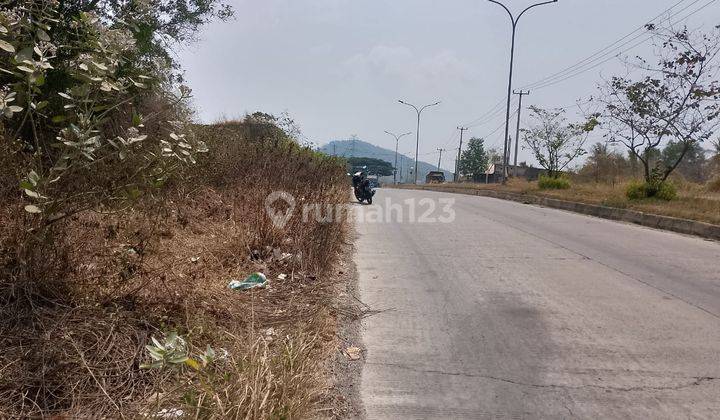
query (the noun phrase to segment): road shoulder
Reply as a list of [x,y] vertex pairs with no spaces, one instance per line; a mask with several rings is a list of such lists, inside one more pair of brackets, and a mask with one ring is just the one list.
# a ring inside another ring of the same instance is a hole
[[446,185],[420,185],[416,186],[403,186],[398,189],[412,189],[488,197],[568,211],[605,219],[630,223],[642,226],[700,237],[711,240],[720,241],[720,226],[698,221],[654,214],[633,210],[563,200],[528,194],[522,194],[493,190],[487,190]]
[[[362,343],[361,332],[361,322],[364,311],[364,307],[358,296],[358,274],[354,259],[356,250],[353,244],[356,234],[352,234],[351,242],[343,246],[342,255],[337,268],[338,281],[336,287],[336,297],[335,308],[337,325],[335,343],[332,355],[328,363],[330,382],[326,413],[321,415],[322,418],[341,419],[358,419],[365,418],[365,413],[360,395],[360,389],[361,375],[364,364],[365,349]],[[360,348],[359,359],[353,360],[348,353],[348,349]]]

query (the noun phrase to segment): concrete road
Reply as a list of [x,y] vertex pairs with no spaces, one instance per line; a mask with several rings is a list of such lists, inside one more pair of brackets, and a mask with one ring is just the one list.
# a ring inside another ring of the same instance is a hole
[[[356,258],[359,274],[360,299],[374,311],[362,323],[366,362],[362,376],[361,394],[369,419],[432,418],[554,418],[637,418],[641,419],[720,418],[720,243],[566,212],[488,198],[419,191],[379,189],[373,206],[356,207],[359,236]],[[442,198],[454,198],[455,222],[447,223]],[[437,208],[421,223],[418,218],[429,210],[434,202]],[[415,215],[409,213],[410,201],[414,201]]]

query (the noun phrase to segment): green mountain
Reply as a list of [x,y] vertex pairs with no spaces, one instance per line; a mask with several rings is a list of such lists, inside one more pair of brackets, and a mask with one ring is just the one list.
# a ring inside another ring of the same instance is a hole
[[[384,160],[394,166],[395,151],[377,146],[367,142],[356,139],[354,140],[334,140],[323,146],[319,150],[325,154],[347,157],[366,157]],[[398,154],[398,180],[402,182],[412,182],[414,177],[409,172],[410,167],[414,166],[414,157]],[[428,172],[437,170],[437,165],[421,161],[419,163],[418,182],[424,182]],[[452,180],[454,173],[443,170],[447,180]],[[382,182],[392,182],[392,176],[380,178]],[[402,168],[402,176],[400,171]]]

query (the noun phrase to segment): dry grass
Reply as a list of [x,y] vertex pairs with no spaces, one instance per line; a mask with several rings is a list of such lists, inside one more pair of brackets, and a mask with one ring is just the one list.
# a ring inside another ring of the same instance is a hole
[[[213,150],[193,171],[154,196],[141,199],[130,211],[116,214],[83,213],[59,222],[47,236],[28,231],[28,220],[17,197],[0,205],[0,417],[152,417],[163,410],[182,410],[185,416],[196,418],[302,418],[313,417],[325,385],[321,365],[334,340],[333,267],[348,232],[343,218],[334,223],[304,222],[298,212],[283,229],[273,226],[265,214],[264,201],[269,191],[284,190],[301,200],[340,205],[348,200],[344,168],[337,162],[290,143],[277,128],[237,122],[198,128],[198,133]],[[199,372],[188,368],[145,370],[138,366],[149,359],[144,348],[151,336],[159,337],[167,331],[178,331],[187,341],[194,355],[209,344],[223,357]],[[230,279],[240,279],[257,270],[267,274],[271,287],[251,292],[234,292],[226,287]],[[278,274],[287,274],[287,280],[278,280]],[[13,179],[7,171],[0,175]]]
[[653,199],[637,200],[629,200],[625,195],[627,181],[613,184],[572,182],[572,188],[565,190],[543,190],[539,189],[536,182],[529,182],[517,179],[511,179],[506,186],[499,184],[483,184],[469,183],[453,184],[453,186],[474,189],[484,189],[506,191],[522,194],[529,194],[585,203],[603,205],[629,209],[661,215],[676,217],[716,224],[720,224],[720,193],[715,188],[712,182],[705,186],[679,180],[674,181],[678,187],[678,199],[671,201]]
[[720,176],[716,176],[708,182],[707,186],[707,190],[712,193],[720,193]]

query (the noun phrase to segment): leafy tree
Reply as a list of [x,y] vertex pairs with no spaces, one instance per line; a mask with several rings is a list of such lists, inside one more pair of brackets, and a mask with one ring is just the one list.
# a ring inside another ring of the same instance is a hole
[[530,129],[523,129],[525,148],[531,151],[541,167],[545,168],[550,178],[558,178],[573,160],[587,153],[583,147],[586,140],[588,131],[592,130],[594,122],[590,122],[585,125],[569,124],[564,116],[564,111],[560,109],[548,110],[531,106],[531,117],[535,122]]
[[[692,143],[688,148],[681,142],[670,140],[662,151],[661,158],[663,164],[667,167],[678,161],[681,161],[677,166],[676,171],[681,174],[684,178],[697,182],[703,182],[707,178],[704,172],[706,163],[705,152],[700,143]],[[684,159],[680,159],[681,153],[685,153]]]
[[58,6],[60,18],[52,29],[57,35],[57,39],[63,42],[72,37],[73,18],[84,13],[96,16],[108,27],[124,26],[130,30],[135,41],[135,53],[136,63],[151,67],[161,63],[163,67],[167,65],[175,69],[179,69],[172,52],[175,46],[187,44],[196,40],[196,34],[203,25],[215,19],[226,20],[231,18],[234,12],[231,6],[218,0],[60,0]]
[[371,175],[388,176],[393,175],[393,168],[392,164],[383,160],[374,158],[364,157],[352,157],[347,159],[350,166],[355,169],[366,167],[364,171]]
[[458,167],[461,175],[468,176],[475,181],[479,181],[488,168],[490,160],[490,156],[484,147],[484,139],[480,138],[470,138],[467,149],[462,152]]
[[[720,85],[715,79],[718,71],[717,58],[720,51],[720,26],[709,33],[690,33],[687,28],[679,30],[646,25],[656,42],[658,63],[652,66],[642,59],[629,65],[645,74],[637,78],[615,76],[600,87],[601,95],[599,102],[604,110],[592,117],[591,121],[597,118],[605,129],[608,141],[625,146],[642,165],[645,179],[648,184],[657,185],[665,181],[695,147],[710,139],[720,122]],[[670,141],[674,141],[673,151],[663,159],[654,160],[662,145]]]
[[[161,14],[156,7],[159,2],[25,0],[6,2],[0,12],[0,122],[5,139],[0,144],[0,153],[14,156],[17,171],[26,174],[18,183],[30,203],[25,207],[28,212],[41,215],[48,222],[100,205],[117,206],[134,199],[145,189],[159,186],[184,165],[194,163],[196,155],[206,150],[205,145],[194,137],[190,129],[186,100],[191,92],[181,85],[177,90],[168,74],[169,67],[149,51],[144,52],[143,44],[159,45],[170,42],[169,33],[179,33],[179,40],[186,40],[198,16],[177,2],[178,13]],[[155,14],[165,25],[149,32],[142,31]]]

